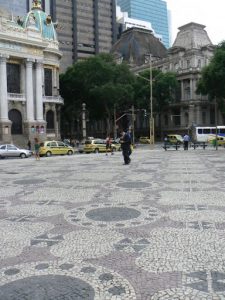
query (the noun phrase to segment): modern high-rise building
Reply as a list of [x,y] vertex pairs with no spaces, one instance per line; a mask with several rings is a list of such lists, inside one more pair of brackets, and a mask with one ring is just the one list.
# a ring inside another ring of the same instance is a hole
[[163,0],[117,0],[117,4],[121,7],[122,11],[127,11],[129,17],[141,20],[150,22],[156,34],[162,36],[162,41],[167,48],[170,46],[169,43],[170,39],[169,38],[169,31],[168,18],[167,3]]
[[[60,51],[64,54],[61,61],[61,72],[64,71],[77,60],[84,59],[90,56],[101,53],[106,53],[110,52],[111,48],[117,37],[116,16],[116,7],[115,0],[46,0],[42,0],[42,6],[46,13],[52,15],[53,21],[58,23],[57,31]],[[31,9],[32,0],[11,0],[7,2],[4,0],[0,0],[0,9],[2,8],[12,12],[14,16],[21,16]]]
[[66,0],[68,1],[55,0],[55,7],[53,7],[53,20],[58,21],[58,26],[57,30],[60,45],[60,49],[63,53],[62,64],[64,70],[75,61],[97,54],[110,52],[112,46],[116,39],[116,7],[115,0]]

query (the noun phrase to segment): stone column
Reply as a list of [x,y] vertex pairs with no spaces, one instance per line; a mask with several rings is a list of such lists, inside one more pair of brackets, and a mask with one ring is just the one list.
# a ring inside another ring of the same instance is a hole
[[7,85],[7,73],[6,62],[7,58],[6,57],[0,56],[0,121],[9,121],[8,118],[8,102]]
[[26,62],[26,105],[27,113],[26,118],[28,122],[34,122],[34,103],[33,84],[33,61],[27,59]]
[[189,127],[192,126],[193,123],[196,123],[195,109],[195,105],[194,104],[190,104],[189,107]]
[[200,103],[197,107],[197,114],[196,121],[197,125],[202,125],[202,108]]
[[42,85],[42,66],[43,66],[42,62],[38,61],[36,63],[36,120],[39,122],[43,122],[43,102]]

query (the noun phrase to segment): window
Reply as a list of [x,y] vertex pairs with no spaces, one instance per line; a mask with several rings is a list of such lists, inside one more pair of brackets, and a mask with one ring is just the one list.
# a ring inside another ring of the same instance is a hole
[[203,134],[210,134],[210,129],[209,128],[207,129],[203,129]]
[[219,131],[221,134],[225,134],[225,128],[221,128],[220,130],[219,128]]
[[202,123],[205,124],[206,124],[206,112],[204,110],[202,113]]
[[7,147],[8,150],[17,150],[17,148],[15,146],[9,145]]
[[44,70],[45,86],[45,96],[52,96],[52,69],[49,69],[45,68]]
[[47,127],[47,129],[54,129],[55,125],[54,127],[54,112],[51,110],[49,110],[46,115]]
[[198,134],[202,134],[203,132],[203,130],[202,129],[198,129]]
[[4,146],[1,146],[0,148],[1,150],[5,150],[6,148],[5,144]]
[[65,144],[62,142],[58,142],[58,146],[61,147],[65,147]]
[[51,142],[50,145],[50,147],[57,147],[57,143],[55,142]]
[[7,91],[10,93],[20,93],[20,66],[19,64],[15,64],[7,63]]

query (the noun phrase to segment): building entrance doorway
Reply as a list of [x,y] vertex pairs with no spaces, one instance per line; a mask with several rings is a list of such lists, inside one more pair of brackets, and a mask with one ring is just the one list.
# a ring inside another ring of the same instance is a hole
[[10,110],[8,115],[9,117],[9,119],[12,123],[11,129],[11,133],[12,135],[15,134],[20,134],[24,133],[22,131],[22,116],[20,112],[16,109],[11,109],[13,110]]

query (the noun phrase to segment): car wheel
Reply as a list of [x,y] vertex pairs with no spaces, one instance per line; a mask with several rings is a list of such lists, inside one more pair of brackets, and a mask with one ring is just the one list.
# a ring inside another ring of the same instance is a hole
[[53,154],[49,151],[46,152],[46,157],[49,157]]
[[99,149],[97,147],[94,151],[94,153],[99,153]]
[[74,154],[73,153],[70,149],[67,154],[70,155]]
[[27,157],[25,153],[21,153],[20,156],[22,159]]

